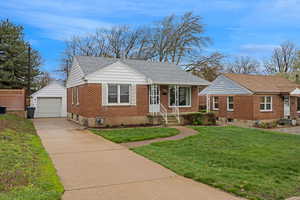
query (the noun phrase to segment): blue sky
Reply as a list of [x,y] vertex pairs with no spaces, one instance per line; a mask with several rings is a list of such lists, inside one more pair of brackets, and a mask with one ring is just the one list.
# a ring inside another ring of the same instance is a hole
[[300,46],[300,0],[153,0],[149,1],[131,0],[71,0],[7,0],[0,3],[0,19],[8,18],[18,24],[22,24],[25,28],[26,39],[29,40],[34,48],[40,51],[44,60],[43,70],[52,72],[54,76],[58,76],[54,72],[59,66],[60,55],[64,48],[64,41],[74,35],[84,34],[91,32],[100,27],[108,27],[119,24],[138,25],[147,24],[159,20],[165,16],[173,14],[180,15],[188,11],[192,11],[196,14],[202,16],[206,31],[205,35],[212,38],[213,44],[206,49],[209,53],[217,50],[229,56],[236,56],[243,55],[263,59],[270,55],[274,47],[287,40],[291,41]]

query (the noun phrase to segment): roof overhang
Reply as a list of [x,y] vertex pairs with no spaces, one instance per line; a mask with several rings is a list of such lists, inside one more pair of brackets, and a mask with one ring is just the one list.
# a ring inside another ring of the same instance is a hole
[[294,89],[291,93],[290,91],[290,96],[300,96],[300,89],[298,88]]

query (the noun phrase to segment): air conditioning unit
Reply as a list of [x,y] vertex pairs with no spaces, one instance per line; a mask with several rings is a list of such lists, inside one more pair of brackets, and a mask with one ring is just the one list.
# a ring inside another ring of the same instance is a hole
[[104,118],[100,117],[96,117],[96,123],[99,125],[104,124]]

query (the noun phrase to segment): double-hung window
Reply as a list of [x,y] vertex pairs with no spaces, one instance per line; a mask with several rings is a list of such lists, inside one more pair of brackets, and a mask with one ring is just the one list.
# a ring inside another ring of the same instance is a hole
[[76,105],[78,105],[79,104],[79,100],[78,87],[73,87],[72,90],[72,103]]
[[300,112],[300,97],[297,97],[297,112]]
[[219,110],[219,97],[215,96],[213,96],[213,110]]
[[260,98],[260,111],[272,111],[272,96],[263,96],[261,97]]
[[191,106],[191,87],[185,86],[170,86],[169,89],[169,106],[187,107]]
[[232,96],[228,96],[227,99],[227,111],[234,111],[234,97]]
[[130,85],[128,84],[108,84],[108,95],[107,100],[108,104],[129,104],[130,102]]

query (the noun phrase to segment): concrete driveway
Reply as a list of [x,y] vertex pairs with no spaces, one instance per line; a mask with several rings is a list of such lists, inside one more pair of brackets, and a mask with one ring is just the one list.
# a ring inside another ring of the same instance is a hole
[[99,136],[90,133],[89,131],[80,129],[80,127],[64,119],[58,119],[50,118],[48,119],[35,119],[34,123],[38,133],[45,147],[53,161],[64,186],[66,191],[63,196],[63,200],[170,200],[184,200],[182,199],[197,200],[201,199],[210,200],[235,200],[240,199],[222,191],[194,181],[179,176],[167,169],[143,157],[136,154],[124,147],[106,140]]

